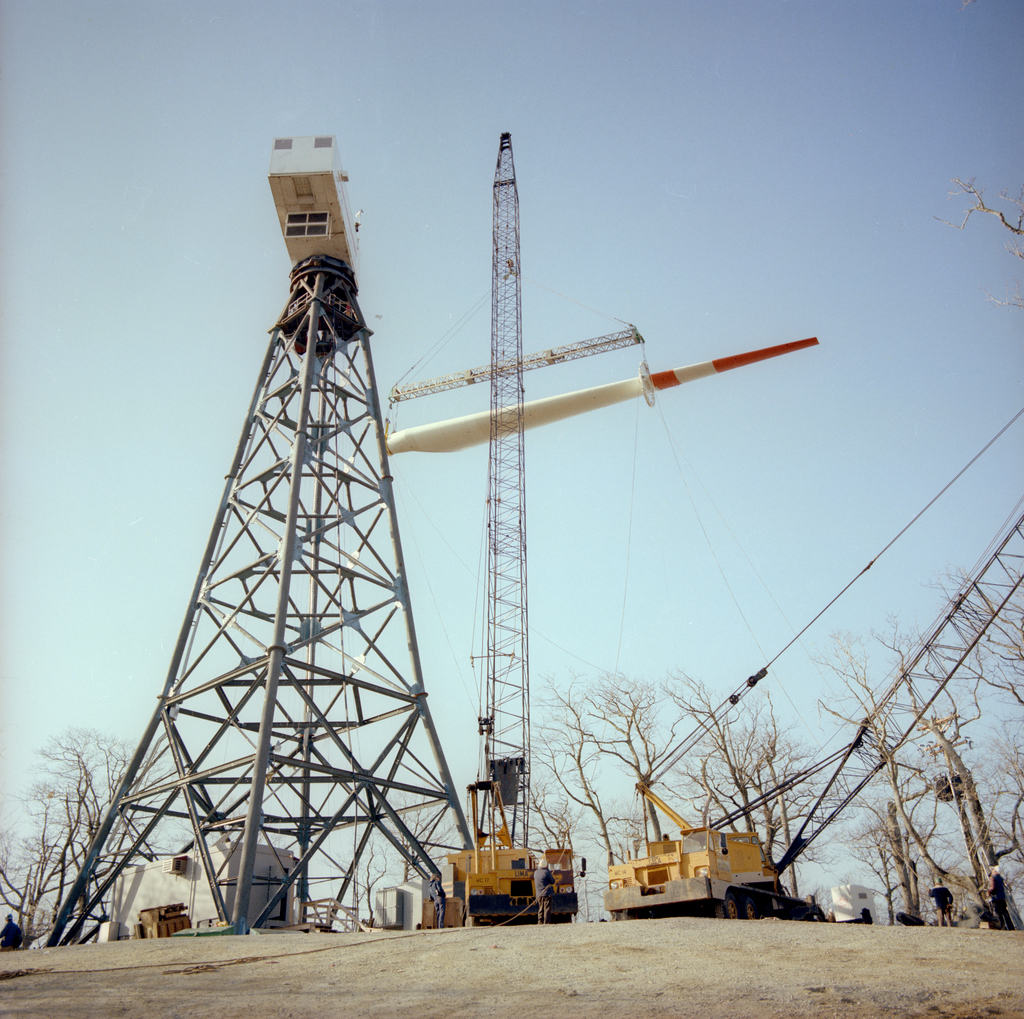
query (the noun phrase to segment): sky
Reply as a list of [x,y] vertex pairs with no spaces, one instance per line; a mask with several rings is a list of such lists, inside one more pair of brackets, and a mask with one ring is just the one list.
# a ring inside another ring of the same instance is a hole
[[[488,361],[492,184],[500,134],[511,131],[520,204],[524,351],[536,351],[636,325],[646,345],[527,374],[527,399],[635,376],[642,355],[655,372],[815,335],[821,346],[660,393],[655,409],[630,403],[527,434],[526,447],[531,689],[608,671],[655,680],[682,670],[725,694],[776,655],[1024,406],[1024,312],[991,304],[1022,271],[994,217],[974,218],[960,231],[966,200],[949,197],[951,177],[975,178],[991,200],[1024,181],[1024,99],[1019,69],[1024,23],[1013,0],[912,2],[426,3],[282,3],[2,2],[0,111],[2,367],[0,455],[3,565],[0,595],[0,793],[9,801],[30,780],[34,750],[71,724],[137,739],[155,704],[271,328],[287,298],[289,264],[266,177],[274,137],[334,133],[361,221],[358,278],[380,389]],[[486,447],[448,455],[404,454],[393,459],[401,531],[431,708],[458,786],[476,778],[477,678],[469,661],[481,651]],[[830,738],[815,705],[832,691],[814,659],[836,633],[931,626],[945,601],[935,584],[950,569],[972,569],[1022,497],[1024,421],[1017,421],[770,671],[773,697],[811,739]],[[486,409],[487,389],[476,387],[391,408],[393,428]]]

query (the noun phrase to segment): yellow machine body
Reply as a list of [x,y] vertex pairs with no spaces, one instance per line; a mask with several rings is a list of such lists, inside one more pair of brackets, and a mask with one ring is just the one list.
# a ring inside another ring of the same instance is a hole
[[[577,911],[578,905],[574,881],[573,852],[565,847],[540,851],[512,846],[499,791],[489,783],[480,783],[469,788],[470,814],[476,822],[476,846],[449,854],[441,875],[446,893],[464,904],[464,922],[466,926],[535,923],[537,914],[533,875],[542,860],[546,862],[554,877],[555,887],[551,913],[552,922],[570,922]],[[486,791],[487,806],[483,808],[478,799],[479,791]],[[483,830],[486,816],[490,831]]]
[[679,826],[679,837],[647,842],[647,856],[610,865],[608,884],[604,897],[605,907],[615,920],[687,915],[755,919],[763,916],[815,920],[825,918],[813,899],[803,900],[792,897],[780,886],[778,870],[766,855],[756,832],[724,832],[704,827],[693,827],[641,782],[637,791]]
[[[667,839],[648,843],[648,856],[609,867],[609,887],[613,889],[635,887],[650,890],[675,880],[707,877],[720,881],[748,884],[766,884],[773,888],[778,874],[765,857],[757,833],[722,833],[705,828],[681,830],[679,839]],[[728,852],[722,852],[723,834]]]

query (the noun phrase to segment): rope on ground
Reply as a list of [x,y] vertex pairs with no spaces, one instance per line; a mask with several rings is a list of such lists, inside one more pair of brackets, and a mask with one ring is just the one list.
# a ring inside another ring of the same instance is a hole
[[[0,970],[0,980],[26,976],[45,975],[51,976],[81,974],[93,975],[167,966],[167,962],[157,962],[99,969],[91,968],[84,970],[58,970],[51,968],[23,969],[4,972]],[[273,959],[274,955],[241,957],[237,959],[209,962],[164,970],[164,975],[186,975],[203,972],[211,972],[229,966],[258,963]],[[308,955],[406,939],[420,936],[425,932],[421,930],[387,937],[379,937],[294,952],[282,953],[276,958]],[[505,925],[520,917],[538,902],[535,897],[518,913],[499,924],[494,924],[487,927],[465,927],[461,929],[481,934]],[[366,933],[373,933],[379,930],[360,923],[360,929]]]
[[539,908],[539,899],[536,897],[521,910],[521,911],[499,924],[493,924],[488,926],[493,927],[499,927],[504,926],[526,913],[534,904],[538,904]]

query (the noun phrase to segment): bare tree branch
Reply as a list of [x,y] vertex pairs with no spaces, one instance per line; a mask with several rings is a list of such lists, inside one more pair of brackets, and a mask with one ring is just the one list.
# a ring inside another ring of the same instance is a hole
[[[0,854],[0,896],[11,911],[16,912],[27,942],[50,928],[55,910],[78,871],[127,762],[131,749],[125,742],[95,731],[71,727],[52,739],[38,752],[41,762],[37,778],[23,798],[26,834],[17,840],[7,839]],[[112,864],[117,852],[116,840],[97,867],[97,877],[101,879]]]
[[[1006,189],[1000,192],[999,199],[1012,207],[1008,217],[1006,212],[986,204],[984,197],[984,189],[977,186],[974,177],[966,181],[953,177],[952,182],[956,187],[948,193],[951,199],[966,194],[972,202],[959,225],[937,217],[935,218],[962,231],[975,211],[995,216],[1003,226],[1014,235],[1005,245],[1007,250],[1015,257],[1024,259],[1024,248],[1019,238],[1024,236],[1024,185],[1017,197],[1011,197]],[[1009,306],[1024,308],[1024,296],[1021,292],[1020,282],[1016,280],[1013,292],[1008,286],[1006,301],[999,300],[986,291],[989,300],[999,306]]]

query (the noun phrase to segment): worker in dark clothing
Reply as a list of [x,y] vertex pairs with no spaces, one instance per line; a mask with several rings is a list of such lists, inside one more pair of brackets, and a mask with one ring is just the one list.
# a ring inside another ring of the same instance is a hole
[[953,897],[948,888],[939,880],[929,893],[934,902],[936,911],[938,915],[938,926],[953,926],[952,913]]
[[446,899],[446,893],[439,878],[435,876],[430,879],[429,886],[429,895],[434,904],[435,912],[435,927],[440,930],[443,930],[445,923]]
[[20,927],[14,922],[12,914],[7,914],[6,919],[6,923],[0,935],[0,950],[5,951],[13,951],[20,947],[22,943],[22,933]]
[[990,873],[989,897],[993,910],[998,917],[1004,930],[1010,931],[1015,929],[1008,912],[1004,882],[998,866],[993,866]]
[[549,924],[551,920],[551,909],[553,901],[555,882],[554,877],[546,861],[543,861],[534,874],[534,881],[535,893],[538,904],[538,924]]

